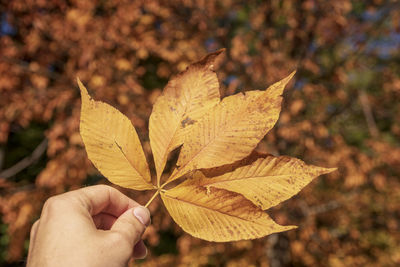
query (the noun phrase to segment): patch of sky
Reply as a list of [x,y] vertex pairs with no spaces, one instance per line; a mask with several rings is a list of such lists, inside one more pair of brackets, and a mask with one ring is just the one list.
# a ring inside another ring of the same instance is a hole
[[326,107],[326,110],[327,112],[332,114],[332,113],[336,112],[337,108],[336,106],[332,104],[328,104]]
[[206,39],[204,43],[205,46],[208,52],[212,52],[216,50],[219,47],[217,42],[216,42],[215,38],[211,37],[207,39]]
[[16,30],[8,21],[8,15],[7,13],[3,13],[1,16],[0,21],[0,36],[10,35],[11,36],[16,34]]
[[225,85],[228,85],[232,83],[233,81],[237,80],[237,76],[233,75],[230,75],[226,77],[223,82]]
[[387,13],[387,9],[385,8],[380,8],[382,9],[372,10],[368,10],[364,11],[361,15],[361,19],[366,20],[364,21],[369,21],[374,22],[378,21]]
[[400,46],[400,33],[398,33],[394,31],[392,31],[386,36],[371,41],[367,43],[365,51],[367,52],[365,53],[376,53],[379,57],[383,59],[387,59],[399,52]]
[[297,80],[296,81],[294,85],[294,88],[297,90],[302,90],[305,84],[305,83],[304,79],[301,79],[301,78]]
[[160,20],[156,20],[154,24],[154,25],[157,30],[160,30],[161,28],[161,24],[162,24]]
[[318,45],[315,40],[311,42],[308,48],[308,51],[311,53],[313,53],[317,50],[318,46]]

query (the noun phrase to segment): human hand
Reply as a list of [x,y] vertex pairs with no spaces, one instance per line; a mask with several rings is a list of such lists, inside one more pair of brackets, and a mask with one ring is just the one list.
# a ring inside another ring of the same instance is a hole
[[148,210],[112,187],[101,185],[97,185],[69,192],[49,198],[45,203],[40,218],[33,226],[31,230],[30,244],[27,267],[68,266],[97,266],[126,266],[130,258],[145,258],[147,250],[141,238],[143,233],[150,222],[150,214]]

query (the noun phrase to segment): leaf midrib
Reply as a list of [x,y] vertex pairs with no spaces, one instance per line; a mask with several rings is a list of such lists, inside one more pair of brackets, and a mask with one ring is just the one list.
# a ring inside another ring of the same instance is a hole
[[169,195],[168,196],[168,192],[165,193],[162,193],[166,196],[164,197],[169,197],[170,199],[174,199],[174,200],[183,202],[197,207],[213,211],[213,212],[217,212],[221,214],[239,219],[243,221],[252,223],[257,224],[261,226],[263,226],[264,225],[256,221],[247,220],[243,218],[218,210],[214,210],[206,206],[200,205],[196,203],[181,199],[176,198],[178,197],[173,197]]
[[[282,175],[277,175],[259,176],[250,176],[241,178],[237,178],[228,180],[227,179],[225,180],[213,182],[205,183],[201,183],[202,186],[208,186],[222,183],[226,183],[228,182],[241,180],[252,179],[266,178],[270,178],[285,177],[290,176],[290,174],[286,174]],[[217,177],[213,178],[206,178],[209,179],[217,179]]]
[[114,142],[115,144],[123,155],[124,157],[132,168],[138,173],[144,182],[145,182],[150,185],[152,185],[151,182],[147,181],[145,178],[145,177],[137,168],[127,157],[123,150],[122,151],[122,147],[114,140]]
[[[218,131],[216,132],[220,134],[214,134],[215,138],[214,138],[204,145],[201,149],[196,152],[190,160],[179,168],[178,173],[197,158],[202,152],[205,149],[212,143],[215,143],[217,140],[219,138],[225,133],[229,130],[225,129],[222,131]],[[238,113],[242,110],[246,108],[250,103],[246,103],[246,105],[242,105]],[[234,120],[228,120],[232,126],[233,125],[235,124],[233,122],[240,120],[239,119],[238,117],[234,117],[238,119]],[[218,127],[220,128],[227,124],[227,120],[224,120],[224,123]],[[256,100],[260,98],[263,94],[262,94],[256,98]],[[216,109],[218,105],[217,105],[213,108]],[[212,112],[216,112],[213,110],[211,110],[210,113]],[[223,103],[223,101],[222,100],[219,104]],[[215,120],[213,120],[214,122],[214,126],[215,124]],[[214,127],[214,132],[215,130],[215,125]],[[181,176],[184,174],[180,175]]]
[[[182,98],[186,101],[184,105],[179,105],[184,108],[180,111],[176,110],[173,112],[177,115],[178,121],[175,128],[174,129],[165,151],[164,152],[162,157],[162,161],[165,168],[165,166],[167,157],[170,152],[170,149],[171,145],[175,139],[176,134],[179,130],[180,128],[180,124],[182,121],[182,119],[186,113],[190,104],[190,103],[184,94],[181,94]],[[166,98],[167,103],[171,99],[174,101],[174,97],[173,99],[166,95],[162,95]],[[163,171],[161,169],[159,174],[157,174],[157,179],[160,179]],[[189,89],[189,96],[190,100],[192,98],[192,94]]]

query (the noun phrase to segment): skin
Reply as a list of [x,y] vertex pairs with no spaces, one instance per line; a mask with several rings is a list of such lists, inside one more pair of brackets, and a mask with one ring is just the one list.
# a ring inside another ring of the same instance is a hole
[[150,222],[150,213],[147,208],[143,207],[114,188],[103,185],[97,185],[69,192],[49,198],[45,203],[39,220],[35,222],[31,230],[30,243],[27,266],[31,267],[64,266],[85,266],[92,267],[113,266],[118,267],[127,265],[130,258],[145,258],[147,251],[142,239],[142,235]]

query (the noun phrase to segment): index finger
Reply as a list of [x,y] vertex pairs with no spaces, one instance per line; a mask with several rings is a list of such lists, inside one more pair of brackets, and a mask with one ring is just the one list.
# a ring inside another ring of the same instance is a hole
[[102,185],[97,185],[93,186],[87,187],[65,193],[63,197],[69,198],[72,200],[77,200],[79,204],[89,212],[93,216],[100,213],[106,213],[118,217],[127,210],[140,205],[136,202],[120,192],[116,189],[110,186]]

